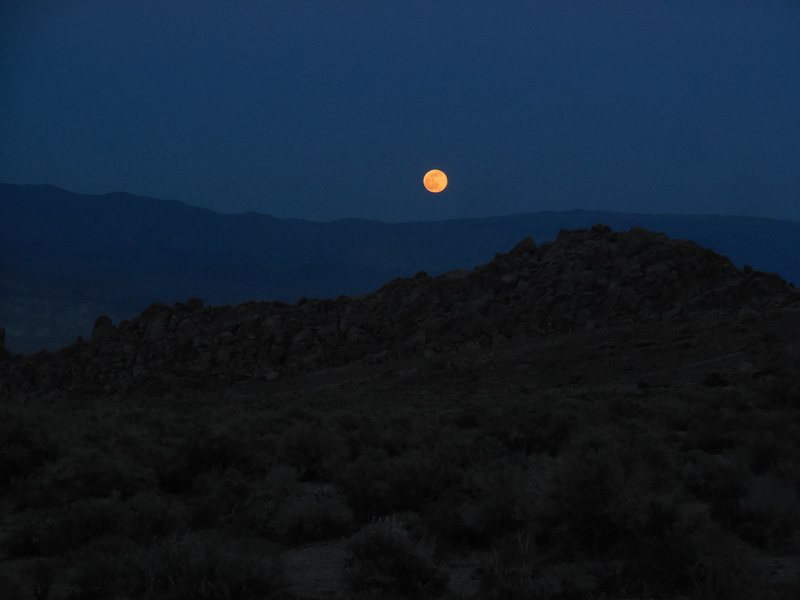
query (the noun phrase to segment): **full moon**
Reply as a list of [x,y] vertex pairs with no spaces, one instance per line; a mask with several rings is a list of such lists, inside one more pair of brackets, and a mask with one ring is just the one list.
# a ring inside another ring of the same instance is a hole
[[446,174],[442,171],[434,168],[426,173],[423,178],[423,185],[430,193],[438,193],[443,191],[448,185],[448,180]]

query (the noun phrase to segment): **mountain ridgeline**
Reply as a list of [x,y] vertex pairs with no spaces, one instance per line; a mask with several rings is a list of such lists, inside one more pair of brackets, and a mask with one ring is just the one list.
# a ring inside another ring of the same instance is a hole
[[132,317],[154,302],[169,304],[196,296],[215,306],[258,300],[293,302],[303,297],[331,298],[372,292],[386,281],[423,270],[433,275],[489,261],[499,249],[508,248],[527,235],[541,242],[555,239],[561,229],[585,228],[600,221],[619,231],[639,226],[708,247],[729,257],[733,263],[777,273],[791,282],[800,282],[800,223],[745,217],[642,215],[587,211],[545,212],[490,218],[410,223],[390,223],[353,219],[322,223],[293,219],[279,219],[259,214],[221,214],[177,202],[116,193],[96,196],[75,194],[50,186],[23,186],[0,184],[0,327],[6,327],[8,349],[18,353],[68,345],[79,336],[87,337],[98,314],[106,314],[115,322]]
[[423,272],[409,278],[396,278],[368,296],[305,300],[292,304],[277,302],[253,302],[232,306],[205,307],[199,299],[173,305],[154,304],[137,317],[114,325],[108,317],[98,317],[89,341],[80,341],[60,351],[7,361],[6,381],[12,386],[36,392],[67,391],[83,395],[108,395],[144,390],[161,393],[172,390],[213,389],[251,380],[268,381],[351,364],[374,365],[416,356],[446,360],[453,353],[500,347],[557,333],[586,331],[611,326],[677,319],[735,317],[800,303],[800,292],[778,276],[736,266],[723,256],[688,241],[679,241],[638,228],[616,233],[603,224],[587,230],[563,230],[554,241],[537,246],[529,236],[509,251],[470,271],[453,271],[434,278]]

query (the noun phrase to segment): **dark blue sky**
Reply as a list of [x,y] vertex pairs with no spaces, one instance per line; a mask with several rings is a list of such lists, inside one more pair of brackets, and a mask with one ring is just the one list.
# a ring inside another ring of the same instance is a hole
[[[79,192],[121,191],[177,199],[227,212],[248,210],[315,219],[355,216],[396,220],[434,219],[580,207],[645,212],[739,213],[800,219],[800,2],[787,0],[583,0],[400,0],[148,1],[0,1],[0,182],[54,184]],[[446,170],[452,183],[444,194],[430,196],[420,186],[423,173],[434,166]]]

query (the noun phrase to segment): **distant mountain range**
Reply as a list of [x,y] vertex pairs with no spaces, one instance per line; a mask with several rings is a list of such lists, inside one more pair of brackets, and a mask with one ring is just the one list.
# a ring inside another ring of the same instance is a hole
[[665,233],[674,238],[692,240],[729,257],[734,263],[776,273],[797,284],[800,280],[800,223],[751,217],[703,215],[650,215],[578,210],[432,222],[396,223],[351,219],[323,223],[294,219],[280,219],[256,213],[223,214],[178,202],[124,194],[80,195],[54,187],[0,184],[0,325],[7,329],[6,345],[11,351],[26,352],[66,345],[79,335],[88,336],[97,315],[106,314],[114,321],[134,316],[153,302],[171,303],[198,296],[210,304],[234,304],[250,300],[293,301],[302,297],[331,297],[369,293],[393,278],[425,271],[432,275],[487,262],[529,234],[538,242],[553,240],[561,229],[584,228],[600,222],[620,231],[636,225]]

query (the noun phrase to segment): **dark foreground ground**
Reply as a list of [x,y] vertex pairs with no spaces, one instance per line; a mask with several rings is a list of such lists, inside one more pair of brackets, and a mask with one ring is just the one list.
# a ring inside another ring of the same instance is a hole
[[4,398],[0,407],[0,598],[111,598],[216,599],[316,598],[647,599],[795,599],[800,593],[800,310],[711,322],[671,322],[549,336],[528,342],[376,366],[334,370],[226,390],[224,394],[61,401]]

